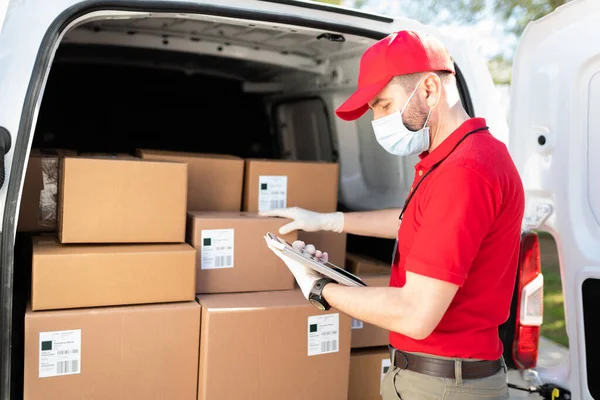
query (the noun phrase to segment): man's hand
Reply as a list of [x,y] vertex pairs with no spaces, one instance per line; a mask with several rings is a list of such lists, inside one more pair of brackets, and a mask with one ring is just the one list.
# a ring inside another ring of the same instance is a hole
[[[278,257],[282,259],[290,271],[294,276],[305,298],[308,299],[308,296],[315,282],[322,277],[322,276],[315,271],[299,262],[285,255],[279,250],[270,246],[269,247]],[[307,245],[301,241],[294,241],[293,247],[307,251],[326,262],[328,257],[327,253],[323,253],[315,249],[314,245]]]
[[342,212],[328,213],[319,213],[296,207],[272,210],[258,213],[262,216],[281,217],[294,220],[280,228],[279,233],[283,235],[296,230],[302,230],[307,232],[326,231],[331,231],[341,233],[344,227],[344,215]]

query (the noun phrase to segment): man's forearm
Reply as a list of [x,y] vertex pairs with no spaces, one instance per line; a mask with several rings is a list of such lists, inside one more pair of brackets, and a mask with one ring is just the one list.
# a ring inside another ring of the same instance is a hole
[[401,208],[390,209],[362,212],[354,212],[344,213],[344,232],[356,235],[392,239],[396,239],[400,221],[399,216]]
[[406,293],[401,288],[383,287],[366,287],[362,288],[350,287],[334,284],[327,284],[323,291],[323,296],[331,306],[355,318],[382,328],[405,335],[418,340],[425,338],[425,334],[417,312],[417,308]]

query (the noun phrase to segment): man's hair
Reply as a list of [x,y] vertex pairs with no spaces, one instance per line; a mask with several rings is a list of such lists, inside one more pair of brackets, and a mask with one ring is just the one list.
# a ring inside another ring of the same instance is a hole
[[[407,92],[412,92],[421,79],[423,79],[429,72],[420,72],[411,74],[396,76],[392,79],[392,83],[398,84],[404,87]],[[436,74],[440,79],[443,86],[447,87],[451,85],[456,88],[456,80],[455,75],[448,71],[430,71]]]

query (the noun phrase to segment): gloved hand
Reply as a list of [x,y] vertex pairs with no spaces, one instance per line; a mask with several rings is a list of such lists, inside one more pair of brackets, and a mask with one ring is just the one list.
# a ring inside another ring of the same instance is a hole
[[[320,274],[308,267],[284,254],[280,250],[270,246],[268,239],[267,242],[269,247],[278,257],[282,259],[290,271],[294,276],[305,298],[308,299],[309,294],[315,282],[323,277]],[[295,241],[292,245],[296,248],[304,250],[326,262],[329,255],[318,250],[312,245],[307,245],[302,241]]]
[[344,215],[342,212],[328,213],[319,213],[296,207],[290,207],[292,208],[278,209],[258,213],[262,216],[282,217],[294,220],[280,228],[279,233],[283,235],[296,230],[302,230],[307,232],[326,231],[331,231],[339,233],[343,232],[344,222]]

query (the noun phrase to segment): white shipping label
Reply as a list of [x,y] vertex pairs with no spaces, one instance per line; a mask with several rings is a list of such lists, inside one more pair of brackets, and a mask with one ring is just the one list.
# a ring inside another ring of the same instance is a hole
[[352,321],[352,329],[363,329],[364,325],[363,321],[356,319],[353,318]]
[[201,269],[210,269],[233,268],[234,264],[234,229],[219,229],[215,230],[201,230],[201,242],[202,246],[201,251]]
[[268,211],[274,209],[283,208],[287,208],[287,176],[259,176],[259,191],[258,195],[259,211]]
[[381,366],[381,373],[380,392],[380,396],[382,393],[382,385],[385,374],[386,374],[391,366],[391,362],[390,358],[384,358],[386,359],[382,359]]
[[66,331],[40,332],[39,339],[39,378],[51,377],[64,375],[81,374],[81,330],[69,330]]
[[313,316],[308,317],[308,356],[339,352],[339,313],[325,315]]

